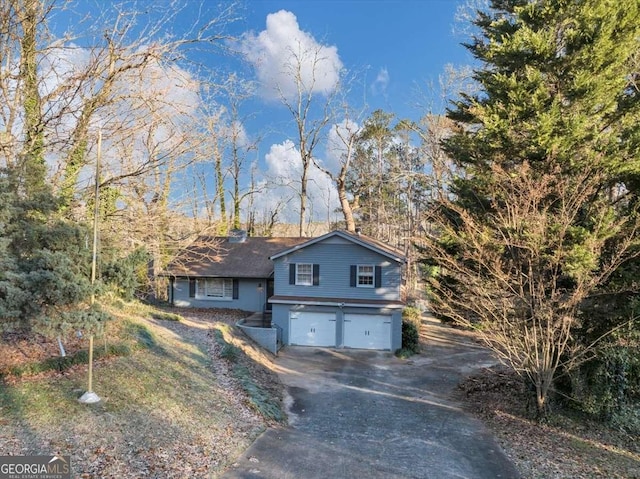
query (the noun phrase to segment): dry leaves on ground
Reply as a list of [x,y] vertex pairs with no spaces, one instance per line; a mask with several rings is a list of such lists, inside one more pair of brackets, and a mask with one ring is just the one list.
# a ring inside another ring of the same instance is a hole
[[541,423],[532,419],[527,407],[527,392],[519,377],[505,368],[486,369],[462,382],[457,393],[467,409],[482,420],[494,432],[508,456],[513,460],[524,479],[545,479],[640,478],[640,441],[624,433],[612,430],[605,424],[565,414],[551,414],[546,423]]

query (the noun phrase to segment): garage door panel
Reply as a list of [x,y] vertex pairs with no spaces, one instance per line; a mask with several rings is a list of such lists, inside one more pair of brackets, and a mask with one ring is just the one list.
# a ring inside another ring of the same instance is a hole
[[344,347],[363,349],[391,349],[391,316],[385,315],[346,314],[344,318]]
[[290,315],[290,344],[294,345],[315,346],[336,346],[336,317],[335,313],[314,312],[292,312]]

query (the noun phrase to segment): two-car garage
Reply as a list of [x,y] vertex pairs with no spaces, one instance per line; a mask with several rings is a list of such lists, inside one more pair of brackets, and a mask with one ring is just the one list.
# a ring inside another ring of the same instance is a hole
[[344,346],[348,348],[386,350],[390,350],[392,343],[392,315],[355,313],[302,311],[290,311],[289,316],[289,343],[293,345],[328,347]]

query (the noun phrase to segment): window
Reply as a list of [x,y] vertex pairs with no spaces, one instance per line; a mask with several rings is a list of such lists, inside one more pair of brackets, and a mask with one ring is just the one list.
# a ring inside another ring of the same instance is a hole
[[313,264],[297,263],[296,266],[296,274],[295,285],[313,285]]
[[357,287],[374,287],[374,266],[370,265],[357,265]]
[[320,264],[300,263],[289,263],[289,285],[316,286],[320,284]]
[[366,265],[350,265],[350,276],[349,283],[351,287],[374,288],[380,288],[382,284],[382,266]]
[[233,280],[229,278],[208,278],[206,279],[197,279],[196,284],[196,297],[206,299],[219,299],[230,300],[234,298],[234,287]]

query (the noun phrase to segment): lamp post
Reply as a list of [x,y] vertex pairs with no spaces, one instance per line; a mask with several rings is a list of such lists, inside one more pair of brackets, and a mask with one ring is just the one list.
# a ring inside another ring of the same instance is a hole
[[[95,184],[94,214],[93,229],[92,263],[91,272],[91,285],[94,286],[96,278],[97,260],[98,227],[99,207],[99,179],[101,152],[102,134],[100,129],[98,136],[98,143],[96,163]],[[77,401],[87,404],[99,402],[102,399],[92,390],[93,370],[93,333],[89,335],[88,384],[88,389]],[[91,306],[95,301],[95,295],[92,290],[91,299]]]

